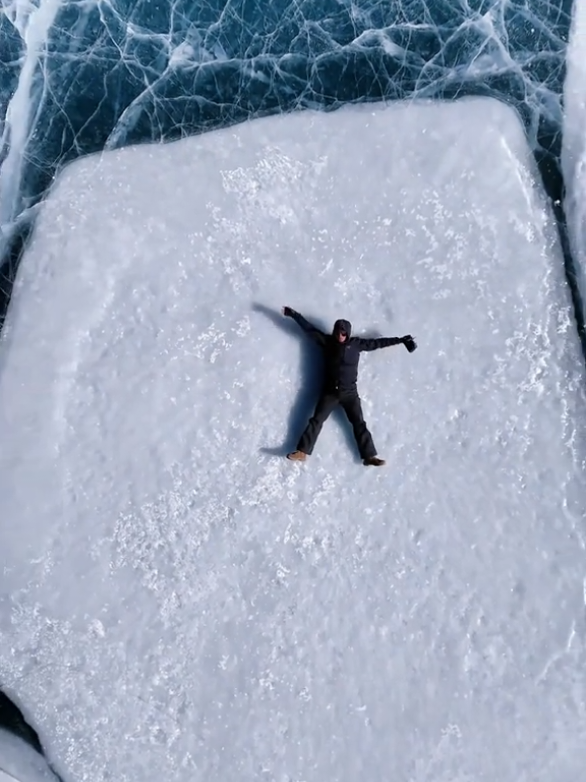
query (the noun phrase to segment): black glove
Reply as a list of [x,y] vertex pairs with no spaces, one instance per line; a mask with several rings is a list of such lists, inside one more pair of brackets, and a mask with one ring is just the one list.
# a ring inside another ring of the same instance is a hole
[[401,338],[407,350],[411,353],[415,351],[417,347],[417,345],[415,341],[411,335],[406,335]]
[[285,306],[284,306],[282,311],[284,316],[287,317],[291,317],[293,316],[295,312],[291,307]]

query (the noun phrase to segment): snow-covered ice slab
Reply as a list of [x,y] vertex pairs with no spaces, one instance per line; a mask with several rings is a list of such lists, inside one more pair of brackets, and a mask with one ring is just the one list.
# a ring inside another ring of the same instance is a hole
[[[0,679],[30,705],[50,754],[72,780],[132,782],[250,780],[468,782],[577,780],[586,762],[583,551],[585,378],[556,231],[516,114],[496,102],[476,100],[452,104],[354,108],[265,119],[169,145],[126,149],[75,163],[55,184],[20,272],[2,345],[0,385],[0,530],[4,569],[1,613]],[[410,356],[401,346],[363,356],[360,383],[367,420],[388,466],[380,471],[361,467],[341,420],[327,422],[311,462],[300,468],[282,458],[283,449],[294,445],[313,399],[315,356],[302,333],[277,312],[286,303],[327,329],[339,315],[353,320],[356,333],[415,334],[420,349]]]

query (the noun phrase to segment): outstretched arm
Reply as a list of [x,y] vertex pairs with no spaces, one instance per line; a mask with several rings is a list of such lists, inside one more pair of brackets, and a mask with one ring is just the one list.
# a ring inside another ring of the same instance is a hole
[[371,351],[391,346],[402,344],[411,352],[415,350],[417,346],[415,341],[411,335],[406,335],[400,338],[392,337],[374,338],[370,339],[366,338],[357,338],[358,346],[360,351]]
[[289,307],[285,306],[282,310],[284,316],[292,318],[308,335],[311,338],[320,345],[324,344],[326,339],[326,335],[310,323],[299,313]]

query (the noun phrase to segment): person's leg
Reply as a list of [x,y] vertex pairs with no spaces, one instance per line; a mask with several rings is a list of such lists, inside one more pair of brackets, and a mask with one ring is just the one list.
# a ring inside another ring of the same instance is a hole
[[329,394],[325,394],[320,397],[317,403],[315,410],[298,442],[297,450],[308,455],[312,454],[314,447],[323,425],[333,410],[339,402],[338,396]]
[[371,459],[376,456],[376,451],[371,434],[364,419],[362,410],[360,397],[356,394],[352,394],[341,398],[341,404],[353,428],[354,435],[360,455],[363,460]]

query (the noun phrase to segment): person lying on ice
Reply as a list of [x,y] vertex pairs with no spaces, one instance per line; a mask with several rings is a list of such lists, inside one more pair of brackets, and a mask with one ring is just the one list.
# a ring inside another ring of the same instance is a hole
[[321,394],[313,414],[299,440],[296,451],[288,454],[287,458],[296,461],[304,461],[308,455],[311,455],[323,425],[336,406],[341,405],[350,421],[363,464],[367,466],[381,466],[385,464],[384,460],[378,457],[371,434],[364,420],[357,384],[358,365],[361,352],[402,344],[412,353],[417,346],[412,336],[377,338],[363,338],[351,336],[352,325],[349,321],[341,319],[336,321],[331,335],[326,334],[312,325],[300,314],[286,305],[282,310],[283,315],[291,318],[321,347],[324,357],[324,380]]

